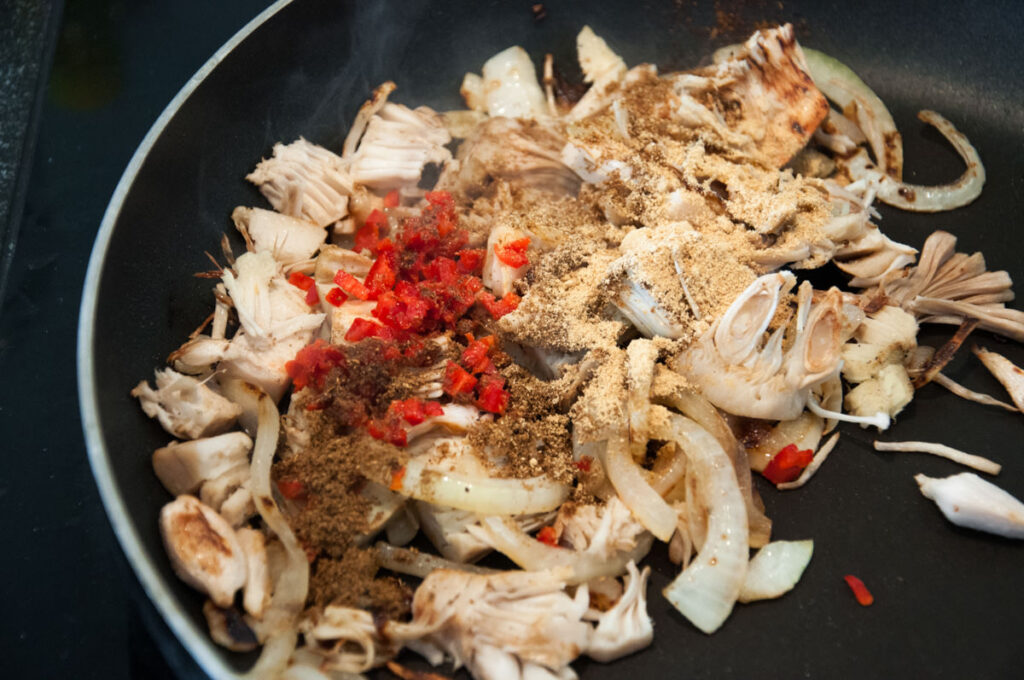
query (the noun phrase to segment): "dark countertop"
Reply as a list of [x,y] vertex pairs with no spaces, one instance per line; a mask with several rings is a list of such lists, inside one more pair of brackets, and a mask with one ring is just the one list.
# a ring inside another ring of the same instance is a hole
[[[0,403],[0,435],[5,443],[0,468],[0,508],[7,559],[0,561],[0,598],[7,610],[0,623],[0,649],[4,677],[171,678],[168,662],[184,677],[198,676],[195,666],[159,620],[127,565],[104,513],[86,457],[79,417],[75,369],[75,343],[80,295],[91,246],[108,201],[135,148],[168,102],[216,49],[269,3],[259,0],[157,2],[114,0],[70,0],[65,6],[48,86],[43,95],[32,162],[16,164],[13,170],[29,168],[23,215],[11,228],[17,241],[0,318],[0,378],[5,388]],[[60,18],[59,4],[40,3],[0,0],[1,72],[22,78],[5,85],[4,95],[23,97],[5,105],[4,142],[31,149],[30,118],[36,81],[32,69],[45,75],[47,22]],[[4,209],[14,188],[4,184]],[[16,47],[6,40],[14,33],[23,41]],[[10,120],[24,127],[12,135]],[[10,16],[23,22],[18,27],[7,23]]]

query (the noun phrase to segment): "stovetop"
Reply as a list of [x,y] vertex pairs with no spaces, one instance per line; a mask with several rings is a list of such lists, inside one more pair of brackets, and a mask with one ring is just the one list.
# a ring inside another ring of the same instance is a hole
[[109,199],[134,150],[160,112],[198,68],[224,42],[269,3],[260,0],[200,1],[72,0],[66,3],[0,1],[0,90],[0,145],[4,163],[0,191],[0,244],[13,249],[0,315],[0,442],[0,512],[5,559],[0,560],[0,598],[6,610],[0,621],[0,647],[4,677],[146,678],[203,677],[146,598],[122,554],[105,515],[87,461],[80,423],[75,376],[75,341],[82,284],[92,243]]

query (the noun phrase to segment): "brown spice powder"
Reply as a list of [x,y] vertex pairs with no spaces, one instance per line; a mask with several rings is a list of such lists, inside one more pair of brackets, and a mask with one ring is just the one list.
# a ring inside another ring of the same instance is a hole
[[409,586],[396,577],[376,577],[379,567],[374,550],[353,547],[346,550],[340,559],[324,558],[317,560],[311,568],[307,605],[321,607],[336,605],[369,610],[389,620],[403,620],[410,615],[413,592]]

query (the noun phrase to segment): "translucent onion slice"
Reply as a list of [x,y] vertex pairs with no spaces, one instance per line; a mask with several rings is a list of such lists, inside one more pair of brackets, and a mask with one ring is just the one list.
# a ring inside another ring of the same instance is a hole
[[586,583],[596,578],[618,576],[626,572],[629,561],[638,562],[650,551],[653,540],[649,533],[642,533],[637,540],[637,544],[632,550],[620,552],[610,559],[604,556],[545,544],[530,536],[511,520],[497,517],[481,518],[479,527],[473,526],[467,527],[467,531],[491,545],[523,569],[529,571],[542,571],[559,567],[569,567],[572,571],[566,582],[570,584]]
[[[751,463],[746,449],[739,444],[721,413],[706,399],[697,393],[680,391],[667,397],[665,401],[688,417],[692,419],[714,437],[729,456],[736,474],[738,483],[746,504],[751,547],[762,547],[770,540],[772,522],[765,513],[762,505],[754,499],[754,491],[751,476]],[[783,447],[779,446],[775,452]]]
[[774,541],[762,548],[749,562],[746,577],[739,595],[739,601],[745,603],[758,600],[778,598],[793,588],[801,577],[813,554],[813,540],[803,540],[801,541]]
[[881,99],[856,74],[853,70],[837,60],[817,50],[802,47],[808,70],[815,84],[827,98],[839,105],[844,111],[855,104],[857,121],[866,136],[877,161],[887,175],[898,181],[902,178],[903,153],[902,142],[894,121]]
[[663,592],[666,598],[701,631],[710,634],[719,628],[730,614],[746,577],[748,558],[748,528],[745,504],[729,457],[713,437],[688,418],[670,413],[671,427],[677,440],[686,452],[689,461],[688,476],[695,476],[698,488],[709,510],[707,537],[699,553],[690,564]]
[[250,467],[251,491],[257,510],[265,523],[277,536],[285,550],[286,558],[285,567],[274,584],[272,599],[264,615],[262,629],[269,636],[257,661],[247,675],[253,678],[275,677],[284,670],[297,641],[294,624],[305,605],[309,578],[309,563],[305,553],[280,510],[271,491],[271,467],[277,447],[280,427],[278,410],[272,399],[265,394],[259,398],[258,423]]
[[412,459],[406,464],[401,486],[397,491],[405,496],[435,504],[473,512],[483,515],[514,515],[538,513],[557,509],[569,495],[569,487],[542,476],[524,479],[491,478],[429,468],[424,457]]
[[619,436],[609,439],[603,463],[608,477],[618,495],[640,524],[662,541],[669,542],[675,530],[678,519],[676,511],[651,486],[646,475],[646,471],[635,462],[630,454],[628,442]]
[[981,193],[986,177],[980,157],[965,135],[955,128],[952,123],[936,112],[922,109],[917,115],[920,120],[933,126],[947,139],[964,161],[966,168],[961,177],[951,183],[932,186],[924,186],[895,181],[885,178],[879,183],[877,194],[878,199],[888,204],[905,210],[919,212],[936,212],[950,210],[967,205],[976,199]]
[[446,569],[464,571],[475,574],[483,574],[496,573],[496,570],[469,564],[456,562],[431,554],[394,546],[383,542],[379,542],[374,546],[381,566],[397,573],[412,575],[419,578],[424,578],[431,572],[437,569]]

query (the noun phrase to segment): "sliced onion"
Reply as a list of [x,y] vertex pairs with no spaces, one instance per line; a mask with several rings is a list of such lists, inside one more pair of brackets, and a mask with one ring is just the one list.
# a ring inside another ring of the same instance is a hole
[[736,474],[738,483],[746,505],[748,520],[750,547],[761,547],[770,540],[772,522],[759,504],[760,498],[755,502],[750,462],[746,449],[739,444],[721,413],[706,399],[697,393],[680,391],[668,397],[666,402],[693,420],[715,438],[729,456]]
[[793,588],[801,577],[813,554],[813,540],[803,540],[801,541],[774,541],[762,548],[749,562],[746,578],[739,596],[739,601],[745,603],[757,600],[778,598]]
[[625,572],[629,561],[639,562],[649,551],[653,542],[652,537],[646,531],[638,537],[636,546],[632,550],[620,552],[612,558],[592,553],[547,545],[526,534],[516,523],[508,518],[486,517],[480,519],[480,525],[467,527],[467,531],[490,545],[527,571],[540,571],[568,566],[572,571],[566,583],[574,584],[585,583],[596,578],[617,576]]
[[878,184],[877,197],[880,201],[904,210],[919,212],[936,212],[950,210],[964,206],[972,202],[981,194],[986,176],[980,157],[965,135],[956,129],[954,125],[938,113],[928,110],[918,112],[919,119],[933,126],[951,143],[966,165],[964,173],[955,182],[939,185],[927,186],[905,183],[884,176]]
[[253,678],[275,677],[284,669],[297,641],[295,623],[305,604],[308,589],[309,563],[306,555],[277,505],[271,490],[271,467],[277,447],[280,425],[277,408],[270,396],[264,395],[259,399],[258,423],[250,467],[251,491],[257,510],[265,523],[279,539],[286,552],[285,567],[275,582],[271,601],[264,615],[262,629],[269,636],[258,660],[248,675]]
[[710,634],[722,625],[730,613],[740,592],[746,576],[749,550],[747,518],[744,501],[729,457],[713,437],[691,420],[676,414],[669,414],[670,426],[674,436],[686,452],[689,463],[688,476],[696,477],[698,489],[709,510],[707,537],[699,553],[685,570],[663,591],[666,598],[699,629]]
[[538,513],[557,509],[569,495],[569,487],[542,476],[524,479],[492,478],[450,471],[443,471],[429,468],[424,456],[407,461],[399,494],[438,505],[474,512],[483,515],[514,515]]
[[678,519],[676,511],[653,489],[648,481],[645,470],[634,461],[630,453],[628,442],[619,436],[609,439],[603,463],[608,477],[620,498],[638,521],[661,541],[668,542],[675,530]]
[[375,546],[380,566],[395,572],[423,578],[436,569],[446,569],[462,571],[477,574],[497,573],[493,569],[451,561],[431,554],[394,546],[383,542],[378,542]]
[[877,161],[886,175],[897,181],[902,179],[903,152],[901,139],[893,119],[881,99],[848,67],[832,57],[813,49],[802,47],[810,75],[823,94],[846,112],[852,104],[856,105],[857,122],[867,138]]

